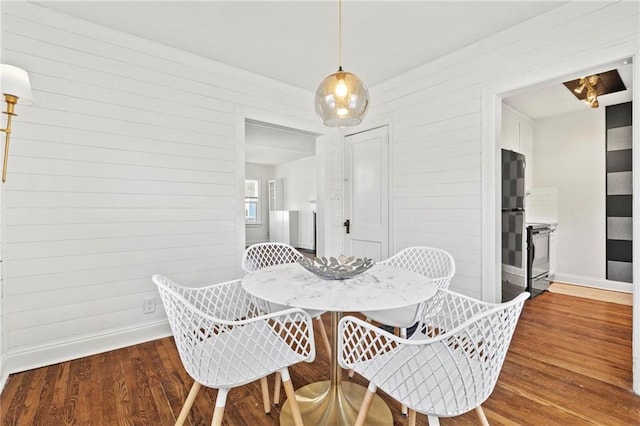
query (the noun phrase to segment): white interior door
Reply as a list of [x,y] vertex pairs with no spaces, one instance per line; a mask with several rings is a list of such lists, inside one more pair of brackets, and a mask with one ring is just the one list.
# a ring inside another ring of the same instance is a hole
[[345,201],[344,206],[344,254],[371,258],[376,261],[388,258],[389,252],[389,188],[388,129],[386,126],[345,137],[344,186]]

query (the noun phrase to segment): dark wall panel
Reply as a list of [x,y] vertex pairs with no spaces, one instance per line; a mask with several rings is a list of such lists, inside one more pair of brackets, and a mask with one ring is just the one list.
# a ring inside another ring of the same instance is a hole
[[607,152],[607,156],[606,169],[608,173],[615,172],[632,171],[632,150],[630,149],[625,150],[611,151]]
[[633,216],[632,203],[633,192],[632,173],[632,102],[606,107],[606,219],[607,223],[606,248],[606,278],[611,280],[627,282],[633,282],[632,269],[632,236],[628,229]]

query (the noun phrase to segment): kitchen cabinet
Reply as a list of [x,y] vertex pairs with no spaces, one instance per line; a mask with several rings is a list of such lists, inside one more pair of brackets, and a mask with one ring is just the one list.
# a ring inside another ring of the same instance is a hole
[[268,185],[269,211],[276,211],[284,209],[284,179],[278,179],[269,180]]
[[503,103],[502,120],[501,148],[506,149],[520,153],[524,155],[526,163],[525,172],[525,193],[532,187],[533,179],[533,121],[528,117],[522,114]]
[[298,212],[299,225],[298,242],[298,248],[308,249],[311,250],[315,250],[315,212],[311,211],[304,211],[302,210]]
[[269,211],[269,240],[273,242],[279,242],[288,244],[294,247],[298,247],[299,217],[299,211],[279,210]]

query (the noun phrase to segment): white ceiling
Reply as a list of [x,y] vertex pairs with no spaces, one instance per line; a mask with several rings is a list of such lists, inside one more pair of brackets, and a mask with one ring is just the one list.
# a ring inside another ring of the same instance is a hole
[[633,72],[631,63],[627,61],[620,61],[620,63],[600,65],[596,68],[552,82],[547,82],[532,88],[526,89],[524,93],[519,94],[505,98],[503,101],[518,111],[535,120],[547,118],[591,108],[583,101],[577,99],[571,91],[564,86],[562,82],[601,72],[617,69],[627,90],[600,96],[598,96],[599,108],[603,108],[608,105],[614,105],[632,100]]
[[[100,1],[90,0],[67,2],[41,0],[34,3],[86,20],[251,71],[313,91],[325,76],[336,71],[338,64],[338,5],[337,1],[172,1]],[[408,70],[559,6],[564,2],[538,1],[385,1],[345,0],[343,4],[343,65],[345,69],[356,73],[371,87]]]
[[252,121],[246,123],[245,130],[245,162],[266,165],[276,165],[293,161],[315,155],[315,135],[309,134],[299,131]]

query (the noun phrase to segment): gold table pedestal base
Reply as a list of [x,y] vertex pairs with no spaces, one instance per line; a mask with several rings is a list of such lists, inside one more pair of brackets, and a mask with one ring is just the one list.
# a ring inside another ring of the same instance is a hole
[[[330,381],[322,381],[310,384],[301,388],[296,391],[296,397],[302,416],[303,421],[305,425],[324,425],[331,426],[346,425],[350,426],[354,424],[364,396],[367,389],[360,385],[349,382],[342,382],[332,386]],[[365,422],[366,426],[393,425],[393,418],[389,407],[379,396],[375,395]],[[294,425],[289,401],[284,402],[280,416],[280,424],[283,426]]]

